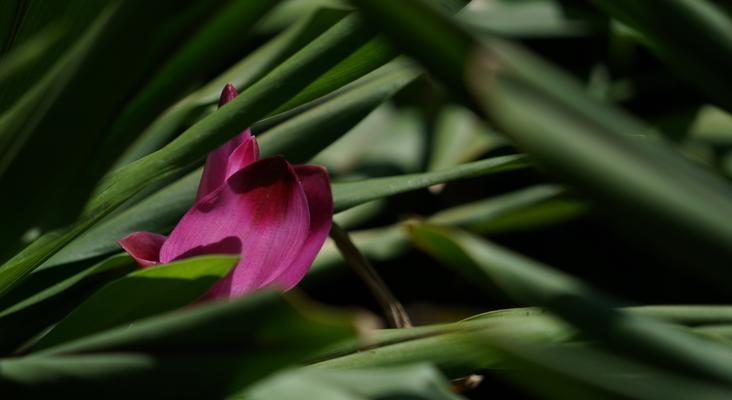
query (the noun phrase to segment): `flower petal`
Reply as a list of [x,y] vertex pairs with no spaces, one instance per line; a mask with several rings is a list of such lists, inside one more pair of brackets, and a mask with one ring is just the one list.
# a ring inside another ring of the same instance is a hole
[[271,282],[282,290],[289,290],[302,280],[312,264],[328,235],[332,224],[333,208],[333,200],[327,170],[323,167],[311,165],[295,165],[294,168],[300,180],[308,201],[310,217],[310,230],[306,241],[297,258],[278,276]]
[[239,95],[235,87],[231,83],[227,83],[222,91],[218,104],[218,107],[220,107],[227,103],[231,101]]
[[307,198],[292,167],[281,157],[274,157],[252,163],[229,178],[226,183],[197,202],[181,220],[161,249],[161,262],[167,262],[187,256],[192,252],[210,251],[210,246],[223,246],[230,250],[234,240],[243,258],[230,274],[215,285],[210,297],[228,297],[237,296],[257,289],[273,279],[272,274],[291,264],[297,257],[309,234],[309,214]]
[[146,267],[159,264],[159,259],[160,249],[166,240],[166,236],[148,232],[134,232],[119,240],[118,243],[141,267]]
[[259,159],[259,148],[255,137],[251,135],[250,130],[248,129],[245,131],[249,136],[242,140],[244,141],[229,155],[226,171],[225,180],[237,172]]
[[259,150],[255,137],[251,135],[250,129],[247,129],[209,154],[206,161],[197,194],[196,201],[204,197],[222,185],[229,176],[255,161],[259,158]]

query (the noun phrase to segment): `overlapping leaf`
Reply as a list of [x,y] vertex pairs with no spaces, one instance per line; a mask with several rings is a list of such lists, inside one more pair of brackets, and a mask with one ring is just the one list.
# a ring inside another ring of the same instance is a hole
[[138,322],[131,326],[99,333],[28,357],[0,360],[0,382],[5,396],[102,396],[110,398],[148,397],[151,387],[156,387],[156,398],[168,398],[222,396],[233,393],[274,371],[301,361],[334,341],[343,340],[353,336],[352,316],[328,313],[296,302],[297,308],[273,293],[260,293],[237,301],[204,305]]
[[686,159],[669,146],[654,139],[646,125],[620,110],[592,99],[574,79],[515,45],[496,39],[479,41],[448,17],[422,2],[356,1],[360,8],[373,18],[378,18],[385,33],[420,62],[455,94],[485,118],[494,122],[523,150],[566,180],[607,206],[607,210],[634,227],[627,232],[638,232],[643,239],[692,265],[694,273],[705,273],[713,284],[732,273],[726,262],[732,255],[732,226],[726,223],[732,216],[732,189],[727,182]]

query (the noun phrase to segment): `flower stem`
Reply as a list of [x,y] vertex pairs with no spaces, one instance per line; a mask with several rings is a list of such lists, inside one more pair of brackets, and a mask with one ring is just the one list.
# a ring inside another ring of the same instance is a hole
[[333,222],[330,235],[344,258],[353,269],[361,278],[366,284],[383,309],[386,316],[392,326],[398,328],[412,327],[411,322],[403,306],[396,298],[365,256],[361,253],[351,240],[347,232],[334,222]]

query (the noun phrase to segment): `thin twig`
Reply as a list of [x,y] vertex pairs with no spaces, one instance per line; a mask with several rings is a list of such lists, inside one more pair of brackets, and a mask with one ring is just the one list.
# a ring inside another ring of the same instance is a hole
[[366,284],[383,309],[392,326],[399,328],[412,327],[411,322],[403,306],[396,298],[376,271],[365,256],[356,247],[351,240],[347,232],[334,222],[333,222],[330,234],[340,252],[348,263]]

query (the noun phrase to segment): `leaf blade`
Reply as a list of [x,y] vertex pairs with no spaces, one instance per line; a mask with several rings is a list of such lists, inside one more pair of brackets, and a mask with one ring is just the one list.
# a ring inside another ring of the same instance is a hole
[[32,347],[34,351],[47,348],[104,330],[132,322],[142,318],[173,310],[189,304],[201,296],[216,282],[225,276],[238,261],[238,257],[224,256],[205,256],[192,258],[134,272],[103,287],[72,311]]

